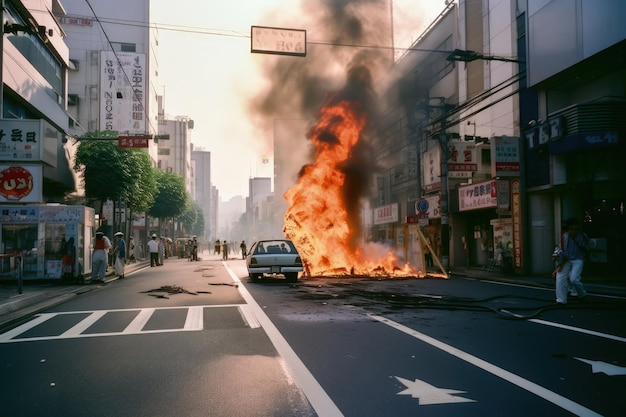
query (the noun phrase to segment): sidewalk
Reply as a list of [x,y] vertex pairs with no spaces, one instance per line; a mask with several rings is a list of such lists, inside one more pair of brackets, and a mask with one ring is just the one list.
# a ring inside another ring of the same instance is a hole
[[[0,284],[0,326],[16,322],[23,318],[42,310],[59,304],[71,298],[100,287],[103,284],[66,284],[58,282],[24,282],[22,294],[17,294],[17,282],[10,281]],[[554,280],[549,276],[535,276],[505,275],[496,270],[489,271],[482,268],[455,268],[451,275],[456,276],[463,276],[479,280],[492,281],[554,289]],[[626,276],[609,279],[603,278],[583,277],[583,283],[590,294],[626,297]],[[149,261],[143,260],[126,266],[126,275],[149,266]],[[119,279],[115,276],[113,267],[108,267],[105,283]],[[208,256],[206,258],[213,259]]]
[[[79,295],[94,290],[103,284],[91,284],[86,280],[86,284],[71,284],[57,281],[23,281],[22,294],[18,293],[17,281],[5,281],[0,284],[0,326],[12,323],[44,309],[54,306]],[[149,260],[139,261],[127,265],[125,270],[127,274],[150,266]],[[113,266],[108,266],[105,279],[105,283],[117,280]]]

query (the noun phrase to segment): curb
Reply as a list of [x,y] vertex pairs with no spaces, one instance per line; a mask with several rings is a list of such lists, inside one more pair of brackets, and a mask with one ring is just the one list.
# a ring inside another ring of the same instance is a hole
[[[101,288],[102,284],[98,284],[87,282],[85,284],[55,289],[53,288],[47,291],[29,295],[27,294],[16,294],[11,301],[0,305],[0,327],[12,324],[45,309],[53,307],[79,295]],[[127,274],[138,271],[147,267],[143,262],[139,262],[134,265],[132,269],[127,269]],[[106,273],[104,284],[116,281],[118,278],[113,271]]]

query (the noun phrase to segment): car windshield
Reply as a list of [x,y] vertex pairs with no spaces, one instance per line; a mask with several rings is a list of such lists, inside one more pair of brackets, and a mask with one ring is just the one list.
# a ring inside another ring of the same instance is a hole
[[256,254],[262,254],[267,253],[271,254],[286,253],[296,253],[296,250],[292,242],[284,240],[273,240],[271,241],[260,241],[256,246],[254,252]]

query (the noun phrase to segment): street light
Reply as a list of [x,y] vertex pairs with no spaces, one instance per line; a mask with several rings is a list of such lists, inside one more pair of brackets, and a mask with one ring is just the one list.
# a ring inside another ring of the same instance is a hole
[[455,49],[445,58],[449,61],[456,61],[469,62],[477,60],[487,60],[508,62],[523,63],[524,61],[513,58],[502,57],[493,55],[486,55],[470,50],[465,50]]

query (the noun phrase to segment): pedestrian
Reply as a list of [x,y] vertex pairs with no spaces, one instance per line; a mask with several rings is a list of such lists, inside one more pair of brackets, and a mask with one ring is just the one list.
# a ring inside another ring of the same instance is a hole
[[563,234],[563,243],[562,252],[560,253],[562,266],[557,270],[556,279],[556,302],[560,304],[566,304],[568,295],[568,285],[571,283],[579,300],[585,299],[587,293],[581,281],[581,276],[584,264],[584,259],[589,246],[589,239],[587,235],[579,231],[579,223],[577,219],[573,218],[567,221],[568,231]]
[[223,243],[222,248],[222,252],[223,260],[227,260],[228,258],[228,244],[227,240],[224,240]]
[[158,266],[159,263],[158,258],[158,247],[157,236],[156,234],[152,234],[151,238],[152,238],[148,243],[149,254],[150,258],[150,266],[153,267]]
[[242,259],[245,259],[247,254],[247,248],[246,244],[244,240],[241,241],[240,247],[242,255]]
[[63,244],[62,264],[63,278],[67,280],[73,280],[74,278],[73,270],[75,262],[76,249],[74,241],[74,237],[70,237],[66,243],[64,239],[65,244]]
[[111,243],[108,237],[101,231],[96,231],[95,237],[93,245],[92,264],[92,282],[97,282],[104,283],[105,276],[108,262],[108,252],[111,246]]
[[198,261],[198,245],[197,236],[193,235],[195,236],[192,236],[192,260],[194,261]]
[[123,232],[119,231],[114,234],[115,239],[114,260],[115,274],[121,279],[125,279],[124,272],[125,274],[126,252],[126,244],[124,240],[124,236]]
[[128,259],[128,263],[132,262],[136,262],[136,259],[134,255],[135,246],[133,237],[131,235],[129,238],[129,247],[127,259]]
[[221,244],[220,240],[216,240],[214,250],[214,254],[216,254],[220,255],[221,245]]
[[162,266],[164,264],[165,250],[165,238],[161,237],[158,242],[158,266]]

